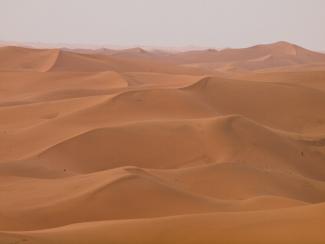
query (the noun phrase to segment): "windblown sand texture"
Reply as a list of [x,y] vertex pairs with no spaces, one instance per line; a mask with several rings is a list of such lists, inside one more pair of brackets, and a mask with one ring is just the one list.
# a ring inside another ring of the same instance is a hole
[[135,48],[123,50],[37,49],[18,47],[0,47],[0,244],[55,244],[215,244],[325,244],[325,55],[285,42],[239,49],[206,50],[172,53]]

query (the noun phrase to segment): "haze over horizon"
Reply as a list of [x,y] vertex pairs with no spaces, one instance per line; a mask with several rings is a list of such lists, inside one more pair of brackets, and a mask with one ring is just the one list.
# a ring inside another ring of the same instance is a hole
[[218,48],[235,47],[245,47],[263,43],[270,43],[280,41],[287,41],[314,50],[325,50],[325,33],[321,28],[320,23],[325,23],[325,16],[322,12],[325,8],[325,2],[320,0],[307,1],[279,0],[272,1],[258,0],[239,1],[233,0],[229,1],[221,0],[216,1],[208,0],[173,1],[169,0],[161,1],[140,0],[136,1],[124,0],[117,1],[89,0],[80,1],[72,0],[68,1],[34,0],[29,1],[7,0],[0,0],[0,41],[11,42],[31,42],[35,43],[95,45],[173,47],[211,47]]

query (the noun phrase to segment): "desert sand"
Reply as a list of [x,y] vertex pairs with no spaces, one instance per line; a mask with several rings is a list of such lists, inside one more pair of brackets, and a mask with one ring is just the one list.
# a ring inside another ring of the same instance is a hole
[[178,52],[153,51],[137,48],[121,50],[51,49],[38,49],[9,46],[0,49],[0,243],[59,244],[77,243],[142,244],[214,244],[321,244],[325,242],[325,55],[285,42],[279,42],[239,49],[209,50]]

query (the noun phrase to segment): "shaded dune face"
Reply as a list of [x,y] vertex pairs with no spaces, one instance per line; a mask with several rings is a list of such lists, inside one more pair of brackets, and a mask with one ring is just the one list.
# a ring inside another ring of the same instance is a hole
[[325,243],[323,228],[325,224],[325,55],[285,42],[240,49],[209,50],[172,53],[149,51],[139,48],[120,50],[62,50],[33,49],[17,47],[0,47],[0,200],[0,226],[0,243],[30,243],[34,244],[53,243],[184,243],[188,244],[213,243],[293,243]]

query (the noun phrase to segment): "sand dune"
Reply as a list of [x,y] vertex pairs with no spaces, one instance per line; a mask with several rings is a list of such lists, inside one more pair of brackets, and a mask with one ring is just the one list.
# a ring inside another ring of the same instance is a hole
[[160,73],[183,74],[193,74],[200,75],[204,73],[203,70],[195,68],[188,68],[180,66],[176,66],[168,60],[156,58],[154,54],[149,56],[153,58],[148,59],[146,55],[144,57],[137,55],[139,52],[132,49],[119,51],[114,54],[86,52],[81,53],[69,51],[62,49],[36,49],[17,47],[0,47],[0,57],[1,71],[13,71],[17,72],[24,71],[51,72],[65,71],[68,72],[101,72],[106,71],[129,72],[153,72]]
[[0,106],[0,114],[1,118],[2,118],[0,122],[3,132],[7,132],[13,129],[21,129],[30,127],[49,121],[53,119],[57,119],[61,117],[80,110],[98,103],[101,101],[106,100],[107,96],[92,96],[88,97],[84,97],[71,99],[62,99],[51,101],[38,101],[34,103],[30,104],[29,101],[19,105],[11,106]]
[[[294,173],[298,172],[303,175],[318,179],[325,179],[325,166],[321,157],[310,148],[297,140],[262,127],[244,118],[236,116],[228,116],[215,119],[168,122],[147,122],[93,130],[55,145],[40,154],[39,159],[49,159],[57,161],[56,165],[62,164],[74,171],[89,172],[128,165],[150,168],[175,168],[217,162],[234,162],[239,161],[246,165],[250,165],[256,168]],[[309,167],[312,163],[311,170]]]
[[156,88],[163,87],[176,87],[174,88],[184,87],[192,84],[198,81],[204,77],[205,76],[187,75],[183,75],[160,73],[137,72],[131,72],[127,73],[124,73],[124,77],[128,82],[129,86],[134,87],[152,87]]
[[272,82],[277,82],[286,84],[290,84],[303,86],[321,90],[325,91],[324,81],[325,79],[325,72],[323,71],[294,71],[296,72],[290,71],[292,72],[264,72],[237,76],[237,78],[247,80],[265,81]]
[[[146,218],[173,215],[179,215],[192,213],[242,211],[279,208],[286,208],[295,206],[306,205],[303,201],[280,197],[260,197],[239,201],[220,200],[197,195],[178,189],[171,184],[156,177],[139,168],[131,167],[113,169],[92,174],[65,178],[58,180],[33,179],[27,178],[5,177],[2,182],[1,194],[6,195],[10,188],[10,197],[0,205],[2,210],[1,214],[2,218],[0,222],[1,229],[18,229],[22,230],[46,228],[80,222],[84,222],[97,220]],[[17,211],[13,203],[19,201],[24,202],[24,206]],[[111,203],[109,208],[105,207],[107,202]]]
[[212,49],[200,51],[193,51],[176,54],[174,60],[178,63],[190,65],[191,64],[203,68],[214,69],[220,71],[239,71],[256,70],[268,68],[285,67],[304,64],[317,63],[325,64],[325,56],[324,54],[311,51],[290,43],[284,42],[278,42],[270,44],[260,45],[247,48],[237,49],[226,49],[219,51]]
[[[140,173],[132,173],[132,169],[117,169],[112,172],[96,173],[95,175],[83,176],[59,180],[61,182],[40,180],[34,180],[22,179],[24,185],[19,185],[19,179],[15,180],[17,189],[29,189],[33,186],[33,190],[35,194],[36,198],[26,198],[20,194],[15,195],[13,190],[12,198],[2,205],[2,209],[7,210],[1,214],[3,216],[1,225],[2,229],[11,224],[10,222],[16,223],[8,227],[11,229],[34,229],[45,228],[79,222],[108,219],[118,219],[161,216],[183,214],[190,212],[198,212],[217,211],[220,204],[221,209],[225,205],[205,198],[200,198],[173,188],[147,176]],[[20,198],[24,199],[25,204],[23,208],[18,212],[11,213],[12,202],[16,202]],[[106,202],[111,202],[110,206],[106,207]],[[18,221],[23,217],[27,221]],[[61,192],[63,186],[66,192]],[[48,218],[48,221],[41,221]],[[74,192],[72,196],[69,192]]]
[[[214,106],[218,111],[223,113],[240,114],[255,120],[271,127],[291,131],[312,133],[316,128],[322,130],[321,125],[324,119],[324,115],[322,107],[325,101],[324,93],[313,89],[309,89],[278,83],[264,83],[249,81],[243,81],[216,79],[206,78],[188,88],[189,90],[200,96]],[[285,116],[289,111],[291,116]],[[261,111],[267,111],[267,113],[261,113]]]
[[179,169],[165,170],[153,170],[152,173],[167,181],[170,181],[178,187],[187,191],[220,199],[234,200],[243,199],[248,199],[266,195],[277,196],[298,200],[306,202],[316,203],[324,201],[324,182],[312,179],[295,174],[291,174],[280,171],[275,171],[256,168],[252,166],[238,163],[220,163]]
[[55,62],[58,57],[60,50],[53,49],[51,50],[31,49],[19,47],[0,47],[0,71],[33,71],[44,72],[50,69]]
[[90,96],[109,94],[128,87],[128,82],[118,73],[111,71],[107,71],[103,72],[91,72],[87,73],[77,72],[52,72],[48,73],[38,72],[0,72],[0,80],[11,82],[3,82],[0,86],[0,92],[2,95],[0,99],[0,107],[15,105],[22,105],[30,103],[37,103],[47,101],[60,100],[68,98],[76,98]]
[[[257,123],[273,128],[295,132],[304,133],[309,136],[311,135],[319,140],[316,135],[323,135],[325,115],[323,111],[325,100],[323,92],[311,89],[274,83],[266,83],[246,81],[236,81],[224,79],[206,78],[185,89],[154,89],[135,91],[128,91],[88,107],[66,116],[50,120],[11,136],[9,140],[3,141],[3,160],[21,159],[41,151],[74,136],[94,129],[131,122],[150,120],[173,120],[214,117],[219,115],[236,114],[241,115]],[[7,149],[20,144],[24,146],[18,147],[13,151]],[[50,133],[51,137],[39,137],[40,133],[45,135]],[[55,135],[51,134],[51,128],[57,128]],[[25,144],[33,138],[34,144]],[[290,112],[290,117],[284,116]],[[261,112],[267,110],[267,114]]]
[[[86,243],[90,241],[94,241],[98,243],[134,243],[134,241],[141,243],[152,243],[152,240],[157,240],[157,243],[170,243],[174,241],[184,243],[213,243],[217,240],[221,242],[236,243],[260,243],[266,240],[270,243],[306,243],[310,242],[315,243],[321,243],[325,241],[322,229],[324,222],[324,204],[320,205],[289,209],[263,212],[265,211],[242,213],[223,213],[199,215],[192,215],[151,219],[130,220],[111,222],[97,222],[66,226],[61,228],[42,231],[10,233],[2,233],[2,239],[8,241],[20,241],[24,240],[33,243],[69,243],[73,242]],[[127,228],[129,235],[124,235]]]
[[240,49],[206,50],[168,53],[164,51],[133,48],[120,50],[52,49],[35,49],[16,47],[0,47],[0,200],[0,243],[121,243],[165,243],[212,243],[266,243],[270,244],[291,243],[324,243],[325,207],[325,55],[285,42],[280,42]]

